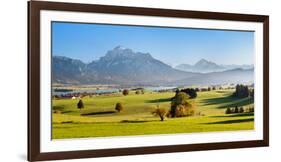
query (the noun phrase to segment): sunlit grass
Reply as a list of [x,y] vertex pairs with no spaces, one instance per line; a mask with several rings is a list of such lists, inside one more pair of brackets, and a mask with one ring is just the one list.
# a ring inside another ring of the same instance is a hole
[[[53,114],[53,139],[71,138],[98,137],[116,136],[139,135],[160,134],[183,133],[199,132],[222,131],[249,130],[254,128],[253,114],[245,114],[225,115],[225,108],[237,105],[247,107],[253,103],[253,100],[249,98],[239,99],[231,97],[233,90],[226,90],[224,91],[217,91],[199,92],[197,98],[192,101],[196,103],[197,112],[200,112],[201,116],[178,118],[167,118],[162,123],[159,118],[152,115],[151,112],[158,106],[168,110],[170,107],[170,98],[174,96],[174,93],[170,92],[162,93],[152,93],[148,92],[144,94],[135,95],[132,91],[127,97],[120,94],[112,96],[96,96],[83,98],[85,108],[80,111],[76,106],[78,100],[65,99],[57,100],[53,100],[53,108],[59,110],[60,114]],[[115,111],[115,103],[120,102],[124,105],[124,110],[119,113]]]

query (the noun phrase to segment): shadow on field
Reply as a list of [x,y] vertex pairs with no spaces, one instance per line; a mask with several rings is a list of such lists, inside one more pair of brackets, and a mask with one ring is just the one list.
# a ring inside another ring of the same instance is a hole
[[223,97],[215,98],[205,99],[203,100],[204,106],[211,105],[223,104],[223,105],[216,107],[219,108],[224,108],[238,106],[238,107],[243,106],[250,104],[254,102],[254,99],[252,98],[238,98],[231,96],[225,96],[227,97]]
[[254,118],[247,118],[249,119],[244,119],[230,120],[221,121],[208,123],[201,123],[204,124],[230,124],[241,123],[254,121]]
[[122,120],[121,123],[143,123],[148,122],[150,121],[144,120]]
[[62,106],[52,106],[52,109],[55,110],[63,111],[64,109],[64,107]]
[[104,111],[100,112],[92,112],[80,114],[83,116],[95,115],[99,115],[112,114],[116,113],[116,111]]
[[171,98],[162,98],[160,99],[148,100],[145,102],[150,103],[156,103],[163,102],[167,102],[171,101]]
[[226,117],[243,117],[254,116],[254,113],[240,113],[238,114],[227,115],[213,116],[209,116],[212,118]]
[[216,93],[228,93],[230,91],[226,90],[218,90],[220,91],[216,91]]
[[66,111],[61,112],[62,114],[74,112],[75,111],[68,110]]
[[61,122],[61,124],[66,124],[75,123],[72,121],[65,121]]

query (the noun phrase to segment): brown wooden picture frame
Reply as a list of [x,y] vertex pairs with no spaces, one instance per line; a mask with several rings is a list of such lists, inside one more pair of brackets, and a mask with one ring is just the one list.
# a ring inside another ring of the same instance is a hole
[[[269,16],[261,15],[238,14],[228,13],[207,12],[195,11],[175,10],[148,8],[126,7],[87,4],[69,3],[63,3],[40,1],[32,1],[28,3],[28,161],[54,160],[65,159],[99,157],[130,155],[164,153],[193,151],[237,148],[256,147],[269,146]],[[241,21],[258,22],[263,23],[263,88],[263,140],[242,141],[211,143],[189,144],[163,146],[143,147],[126,148],[110,149],[92,150],[59,152],[43,153],[40,150],[40,10],[51,10],[96,13],[107,13],[132,15],[155,16],[168,17],[219,20]]]

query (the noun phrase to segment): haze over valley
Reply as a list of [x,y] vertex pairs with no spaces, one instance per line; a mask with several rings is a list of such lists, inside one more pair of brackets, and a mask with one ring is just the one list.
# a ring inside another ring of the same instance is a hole
[[177,86],[221,84],[253,83],[254,73],[253,65],[219,65],[213,62],[202,59],[193,65],[183,64],[173,67],[161,61],[156,59],[149,53],[135,52],[134,50],[120,46],[118,46],[108,52],[97,60],[85,63],[80,60],[67,57],[54,55],[52,59],[52,79],[53,83],[68,84],[116,84],[126,86]]

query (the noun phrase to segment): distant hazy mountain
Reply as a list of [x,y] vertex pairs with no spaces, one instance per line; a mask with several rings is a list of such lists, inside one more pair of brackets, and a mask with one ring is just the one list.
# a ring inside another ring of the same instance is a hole
[[182,64],[178,65],[174,68],[184,71],[191,72],[207,73],[214,72],[220,72],[228,70],[240,68],[245,69],[249,69],[253,68],[253,65],[219,65],[213,62],[205,60],[206,59],[202,59],[193,65],[186,64]]
[[237,65],[234,64],[230,65],[221,65],[223,66],[227,69],[231,70],[232,69],[238,69],[236,68],[247,69],[245,70],[249,69],[253,69],[254,67],[254,65],[245,65],[247,64],[243,65]]
[[[61,83],[98,83],[109,84],[113,83],[117,84],[136,85],[141,85],[143,84],[148,85],[152,84],[155,85],[162,84],[175,81],[181,79],[188,78],[197,75],[196,73],[186,72],[175,69],[168,65],[160,61],[155,59],[148,53],[134,52],[133,50],[119,46],[112,50],[108,51],[105,56],[96,61],[94,61],[88,64],[85,64],[79,61],[79,65],[76,60],[72,60],[69,58],[53,56],[53,81]],[[67,67],[71,67],[69,71]],[[65,69],[61,68],[65,67]]]
[[[98,60],[86,64],[79,60],[69,58],[60,56],[53,56],[52,61],[52,79],[53,83],[83,84],[111,84],[147,86],[150,85],[178,85],[201,84],[231,83],[253,81],[253,69],[251,70],[237,69],[228,71],[207,73],[205,74],[192,72],[188,72],[176,69],[154,58],[148,53],[135,52],[130,49],[119,46],[109,51]],[[202,59],[199,62],[192,66],[202,70],[207,69],[220,70],[220,66],[214,63]]]
[[55,83],[80,83],[80,79],[83,78],[83,75],[86,68],[86,64],[79,60],[69,58],[62,56],[53,56],[52,59],[52,81]]
[[183,79],[176,82],[176,85],[207,85],[224,84],[235,83],[233,84],[246,83],[253,83],[254,79],[254,68],[248,69],[236,68],[238,69],[226,70],[228,71],[217,72],[207,73],[189,78]]

